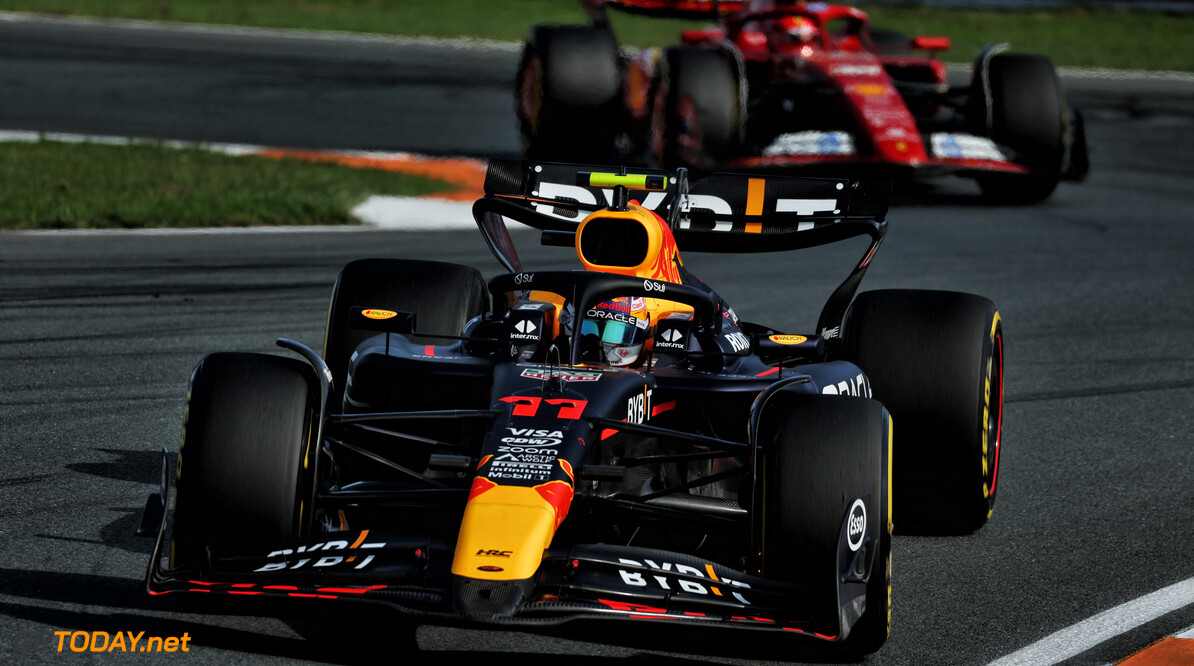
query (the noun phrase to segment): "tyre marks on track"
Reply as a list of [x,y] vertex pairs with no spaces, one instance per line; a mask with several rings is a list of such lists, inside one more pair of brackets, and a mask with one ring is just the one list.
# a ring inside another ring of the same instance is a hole
[[40,475],[35,475],[5,479],[0,479],[0,487],[7,487],[41,482],[54,476],[50,474],[42,474]]
[[1130,384],[1119,386],[1097,387],[1082,389],[1058,391],[1049,391],[1008,396],[1005,401],[1009,403],[1018,403],[1039,402],[1075,398],[1098,397],[1113,395],[1133,394],[1146,392],[1178,390],[1194,388],[1194,380],[1177,380],[1165,382]]

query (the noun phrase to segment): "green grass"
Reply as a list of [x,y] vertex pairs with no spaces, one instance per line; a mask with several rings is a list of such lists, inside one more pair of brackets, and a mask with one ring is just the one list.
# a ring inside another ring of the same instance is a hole
[[453,189],[448,183],[389,172],[252,156],[234,157],[193,148],[179,149],[151,143],[122,146],[44,141],[36,143],[0,143],[0,229],[191,227],[321,224],[340,225],[357,223],[349,211],[371,194],[414,196]]
[[[551,22],[582,22],[586,19],[577,0],[0,0],[0,9],[61,14],[253,26],[335,30],[442,37],[464,36],[509,41],[522,40],[533,24]],[[982,11],[861,4],[878,24],[916,34],[943,34],[952,37],[955,46],[945,59],[967,63],[982,45],[996,41],[1009,41],[1016,50],[1048,54],[1058,65],[1134,69],[1194,71],[1194,15],[1175,15],[1080,8],[1057,11]],[[638,46],[673,44],[680,28],[701,24],[614,14],[615,28],[623,44]]]
[[1034,11],[972,11],[919,8],[896,9],[885,6],[870,6],[866,8],[874,24],[902,30],[910,34],[934,34],[951,36],[952,48],[944,58],[951,61],[968,62],[981,47],[992,42],[1009,42],[1014,50],[1049,55],[1059,66],[1151,70],[1194,71],[1194,42],[1189,38],[1194,29],[1194,14],[1177,16],[1126,11],[1073,9],[1055,12]]
[[585,16],[577,0],[180,0],[0,0],[0,9],[75,15],[253,26],[352,31],[405,35],[424,35],[440,37],[471,36],[503,40],[521,40],[532,22],[583,21]]

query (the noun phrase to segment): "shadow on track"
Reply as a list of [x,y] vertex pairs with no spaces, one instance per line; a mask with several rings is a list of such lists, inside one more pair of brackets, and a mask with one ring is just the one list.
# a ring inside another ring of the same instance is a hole
[[116,457],[116,459],[100,462],[74,463],[65,467],[72,471],[120,481],[128,481],[157,485],[160,471],[161,450],[123,450],[108,448],[95,448],[94,450]]

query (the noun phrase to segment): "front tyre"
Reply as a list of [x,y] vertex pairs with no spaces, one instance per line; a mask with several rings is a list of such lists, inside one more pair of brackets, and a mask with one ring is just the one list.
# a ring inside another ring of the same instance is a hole
[[304,498],[309,495],[309,477],[303,473],[303,461],[311,455],[312,412],[316,396],[314,371],[302,361],[263,354],[219,353],[204,357],[192,375],[177,472],[177,492],[173,523],[170,567],[205,563],[208,548],[273,544],[299,536],[305,511]]
[[988,174],[976,178],[985,197],[995,203],[1031,204],[1043,201],[1054,191],[1062,176],[1065,133],[1069,122],[1069,108],[1064,98],[1056,72],[1050,59],[1044,56],[1025,54],[999,54],[990,58],[983,82],[985,110],[988,125],[987,130],[992,140],[1013,150],[1016,161],[1032,169],[1031,174]]
[[755,525],[762,576],[809,586],[814,604],[813,627],[838,627],[839,605],[853,600],[839,598],[840,552],[843,524],[856,513],[855,499],[862,498],[864,523],[859,539],[860,561],[870,564],[865,583],[841,589],[852,594],[863,592],[864,610],[839,648],[852,657],[872,653],[880,648],[889,634],[891,575],[890,419],[883,405],[873,400],[848,397],[779,393],[767,403],[759,426],[760,461],[756,466]]
[[992,514],[998,489],[1003,399],[1003,335],[1000,315],[992,302],[979,296],[955,292],[910,290],[881,290],[861,293],[849,309],[844,320],[844,357],[860,366],[870,380],[873,396],[888,408],[894,421],[895,525],[903,532],[958,534],[971,533],[983,526]]

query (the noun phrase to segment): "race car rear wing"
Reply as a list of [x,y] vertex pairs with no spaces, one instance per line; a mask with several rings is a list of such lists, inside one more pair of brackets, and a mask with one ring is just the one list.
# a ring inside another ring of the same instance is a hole
[[524,271],[504,220],[511,219],[543,232],[543,244],[572,246],[578,226],[589,213],[608,207],[614,200],[614,189],[580,183],[578,174],[595,171],[616,171],[624,175],[644,175],[665,183],[664,189],[631,189],[628,196],[666,219],[681,251],[750,253],[802,249],[867,234],[872,241],[862,258],[826,305],[821,318],[827,330],[837,326],[886,230],[886,215],[890,193],[890,183],[818,178],[803,178],[716,173],[689,184],[686,170],[669,171],[650,169],[504,160],[490,160],[484,186],[485,196],[473,204],[473,216],[496,258],[511,274]]
[[635,14],[660,17],[697,19],[706,18],[712,19],[727,13],[739,11],[746,5],[745,0],[582,0],[583,7],[599,23],[604,23],[604,12],[608,7]]
[[800,2],[749,3],[745,0],[581,0],[584,8],[597,25],[608,25],[607,10],[612,8],[625,13],[657,17],[689,19],[724,19],[740,27],[743,22],[785,16],[802,16],[815,20],[818,25],[840,18],[860,23],[866,21],[866,14],[861,10],[850,6],[820,4],[813,7]]
[[[886,215],[890,191],[890,183],[821,178],[803,178],[716,173],[689,184],[685,169],[674,172],[654,169],[621,168],[623,174],[665,177],[667,185],[664,191],[630,190],[630,197],[668,221],[681,251],[750,253],[790,250],[814,246],[869,233]],[[574,232],[586,215],[612,204],[614,189],[578,184],[577,173],[600,170],[616,171],[620,168],[573,164],[490,160],[484,186],[485,196],[474,204],[473,213],[499,260],[514,272],[503,252],[507,243],[494,243],[493,231],[498,231],[483,219],[493,213],[547,232]],[[559,241],[559,233],[548,236]]]

